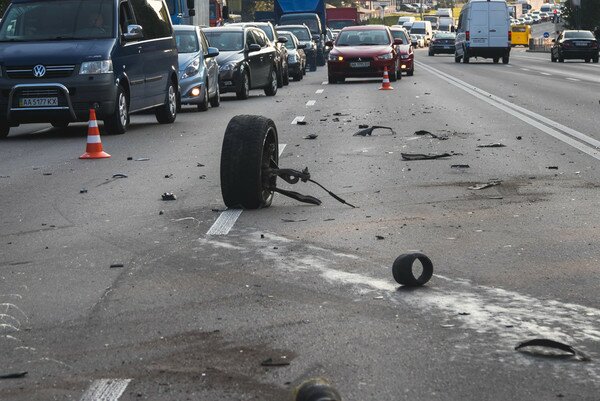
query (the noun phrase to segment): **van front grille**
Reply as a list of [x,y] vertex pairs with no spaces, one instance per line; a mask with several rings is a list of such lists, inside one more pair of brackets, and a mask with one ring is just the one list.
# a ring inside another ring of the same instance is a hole
[[6,72],[7,76],[12,79],[29,79],[52,78],[61,78],[68,77],[72,75],[75,69],[75,65],[58,65],[54,66],[45,66],[45,75],[41,77],[34,77],[34,70],[35,66],[6,66]]

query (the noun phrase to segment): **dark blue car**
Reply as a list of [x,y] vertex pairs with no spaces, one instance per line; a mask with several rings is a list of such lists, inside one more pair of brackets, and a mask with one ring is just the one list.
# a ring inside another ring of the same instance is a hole
[[11,127],[26,123],[47,122],[56,127],[65,127],[71,122],[88,121],[90,108],[95,108],[99,120],[103,120],[106,131],[111,134],[122,134],[128,129],[130,113],[153,109],[159,123],[174,123],[176,116],[178,89],[178,65],[176,44],[168,10],[163,0],[13,0],[5,13],[0,25],[0,90],[4,95],[0,97],[0,137],[7,136]]

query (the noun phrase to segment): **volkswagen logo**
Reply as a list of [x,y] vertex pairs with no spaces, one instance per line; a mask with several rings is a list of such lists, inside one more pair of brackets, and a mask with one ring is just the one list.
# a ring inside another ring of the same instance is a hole
[[46,68],[42,65],[36,65],[33,69],[33,73],[34,77],[39,78],[43,77],[46,73]]

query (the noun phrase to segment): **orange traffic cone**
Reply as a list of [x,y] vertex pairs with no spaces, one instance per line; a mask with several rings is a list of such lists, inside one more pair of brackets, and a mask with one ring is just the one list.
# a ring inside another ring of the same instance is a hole
[[382,86],[378,89],[381,90],[393,90],[393,88],[390,84],[389,76],[387,66],[385,66],[384,69],[384,73],[383,77]]
[[88,126],[88,131],[86,152],[78,158],[83,159],[91,159],[110,158],[111,155],[103,151],[103,147],[102,145],[96,117],[95,109],[90,109],[90,114]]

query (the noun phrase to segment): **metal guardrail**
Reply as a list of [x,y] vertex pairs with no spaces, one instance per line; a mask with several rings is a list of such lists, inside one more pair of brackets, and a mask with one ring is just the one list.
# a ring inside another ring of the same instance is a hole
[[531,38],[529,41],[529,49],[526,51],[533,52],[543,52],[550,53],[552,45],[552,42],[550,38],[546,39],[547,38]]

